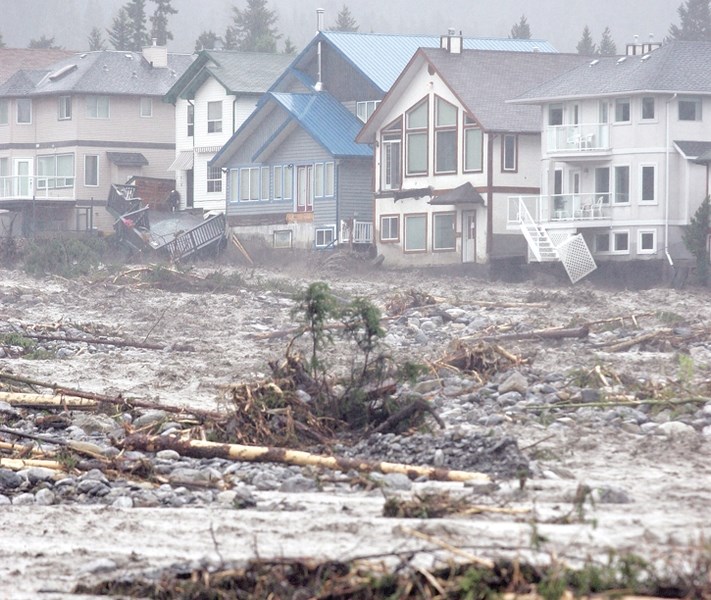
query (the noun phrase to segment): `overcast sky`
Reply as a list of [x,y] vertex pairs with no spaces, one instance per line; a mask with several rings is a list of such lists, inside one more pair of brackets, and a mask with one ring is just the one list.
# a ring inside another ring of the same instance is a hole
[[[677,10],[683,0],[496,0],[354,0],[269,0],[267,5],[279,15],[278,30],[300,49],[313,37],[316,27],[316,7],[324,7],[326,27],[332,25],[340,8],[346,4],[363,32],[442,34],[451,26],[471,37],[507,37],[513,24],[524,14],[527,18],[534,38],[546,39],[562,52],[574,52],[585,25],[589,26],[595,43],[599,42],[604,28],[609,25],[619,52],[624,52],[625,44],[632,41],[635,34],[646,41],[651,32],[659,42],[667,35],[670,24],[679,22]],[[127,0],[0,0],[0,32],[7,47],[26,47],[32,38],[54,37],[57,44],[68,49],[85,50],[87,36],[92,27],[109,28],[116,12]],[[221,36],[230,19],[232,6],[245,8],[247,0],[173,0],[173,5],[180,13],[171,17],[169,26],[176,39],[169,45],[172,51],[192,51],[196,40],[202,31],[212,30]],[[153,12],[154,2],[146,0],[147,14]]]

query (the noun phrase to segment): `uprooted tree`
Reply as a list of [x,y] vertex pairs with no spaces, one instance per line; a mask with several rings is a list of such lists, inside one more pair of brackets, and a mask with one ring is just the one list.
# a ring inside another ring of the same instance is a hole
[[698,280],[700,284],[706,286],[708,282],[709,274],[709,257],[707,244],[711,214],[711,199],[707,196],[703,201],[686,227],[683,234],[683,240],[688,250],[696,260],[697,274]]

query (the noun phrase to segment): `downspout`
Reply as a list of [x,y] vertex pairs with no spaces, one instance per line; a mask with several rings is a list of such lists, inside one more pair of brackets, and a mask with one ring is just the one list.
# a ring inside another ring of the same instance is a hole
[[491,263],[491,256],[493,245],[493,181],[494,159],[494,141],[497,136],[493,133],[488,133],[487,166],[487,225],[486,248],[487,261]]
[[664,252],[670,266],[675,266],[669,252],[669,206],[670,184],[669,176],[670,174],[670,117],[669,119],[670,103],[679,95],[675,92],[671,97],[666,100],[666,123],[665,146],[665,198],[664,221]]

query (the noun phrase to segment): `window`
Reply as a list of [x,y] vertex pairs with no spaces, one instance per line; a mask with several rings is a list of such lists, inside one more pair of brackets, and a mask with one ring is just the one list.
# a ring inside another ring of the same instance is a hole
[[41,189],[52,189],[73,187],[74,183],[74,154],[67,154],[63,155],[37,156],[37,187]]
[[30,124],[32,121],[32,103],[31,99],[25,98],[19,98],[16,100],[17,116],[16,122],[19,124]]
[[638,254],[651,253],[649,254],[656,252],[656,230],[640,230],[638,233]]
[[684,121],[700,121],[702,118],[702,109],[701,98],[697,97],[680,97],[678,103],[678,119]]
[[144,97],[140,99],[140,116],[145,118],[152,117],[152,99]]
[[257,167],[240,168],[239,185],[239,197],[240,201],[257,201],[260,197],[259,187],[260,181],[260,168]]
[[324,196],[324,163],[316,163],[314,166],[314,197],[319,198]]
[[483,171],[483,139],[482,130],[476,126],[475,122],[467,116],[465,117],[464,132],[464,172]]
[[294,172],[294,168],[293,165],[286,165],[283,170],[283,199],[293,199]]
[[219,167],[215,167],[207,166],[207,192],[211,193],[222,192],[222,172]]
[[435,173],[455,173],[457,169],[457,124],[458,112],[456,107],[440,98],[436,98],[435,109]]
[[9,122],[9,104],[8,100],[0,100],[0,125],[7,125]]
[[[292,199],[293,181],[293,166],[275,166],[273,170],[274,172],[274,193],[273,197],[275,200],[288,199]],[[265,176],[264,171],[262,175],[263,179]]]
[[110,111],[110,102],[108,96],[87,96],[86,103],[87,113],[86,111],[87,118],[102,119],[108,119]]
[[609,167],[600,167],[595,169],[595,193],[596,197],[602,196],[604,204],[608,204],[610,199],[610,171]]
[[594,238],[594,247],[596,252],[601,253],[610,252],[610,237],[608,233],[603,233],[601,234],[596,234]]
[[548,122],[549,126],[558,126],[563,124],[563,108],[562,104],[550,104],[548,112]]
[[335,197],[335,164],[332,162],[326,162],[325,165],[325,180],[324,184],[325,186],[324,195],[327,197]]
[[324,248],[330,245],[334,242],[335,238],[335,226],[329,226],[316,229],[315,233],[316,237],[315,242],[315,246],[318,248]]
[[612,236],[613,238],[613,252],[620,253],[629,253],[629,233],[625,231],[626,232],[613,232]]
[[283,248],[290,249],[292,246],[292,230],[274,230],[273,233],[273,247],[276,248],[285,249]]
[[386,190],[399,189],[401,184],[401,121],[398,119],[384,128],[381,139],[381,189]]
[[390,242],[399,241],[399,215],[382,215],[380,221],[380,238],[381,242]]
[[615,122],[630,122],[631,118],[630,111],[630,98],[618,98],[615,102]]
[[433,215],[433,250],[437,251],[448,250],[455,250],[456,246],[455,223],[456,213],[442,213]]
[[643,165],[641,168],[641,202],[655,202],[656,198],[656,171],[655,166],[649,166]]
[[99,185],[99,173],[98,169],[99,163],[99,155],[85,155],[84,168],[84,185],[87,186],[94,187]]
[[600,101],[599,106],[599,122],[602,124],[607,124],[609,121],[609,105],[607,100],[603,100],[605,101]]
[[60,96],[58,99],[58,120],[70,120],[72,117],[72,101],[71,96]]
[[641,116],[642,120],[650,120],[655,119],[655,97],[643,97],[641,103],[642,101],[642,114]]
[[222,132],[222,102],[220,101],[207,102],[207,129],[208,133]]
[[426,174],[428,162],[428,136],[427,132],[428,122],[428,102],[426,99],[406,113],[406,175]]
[[187,108],[187,137],[194,137],[194,105],[188,103]]
[[426,236],[427,228],[427,216],[424,214],[417,214],[413,215],[406,215],[404,218],[404,252],[424,252],[427,248]]
[[614,203],[619,204],[629,203],[629,173],[630,169],[629,166],[617,166],[614,168],[615,184],[615,188]]
[[517,171],[517,136],[512,134],[506,134],[503,136],[502,147],[502,171]]
[[283,166],[274,166],[273,169],[274,193],[274,199],[277,200],[282,199],[283,195],[283,187],[282,180]]
[[377,107],[380,101],[360,101],[356,103],[356,115],[361,121],[366,122],[370,117]]
[[261,180],[260,185],[261,189],[260,200],[269,200],[270,184],[270,169],[267,167],[261,167]]

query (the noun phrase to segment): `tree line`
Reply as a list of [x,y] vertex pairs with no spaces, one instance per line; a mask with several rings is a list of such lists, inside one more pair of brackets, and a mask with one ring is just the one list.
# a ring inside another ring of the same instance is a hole
[[[155,39],[158,45],[165,45],[174,38],[169,28],[169,18],[179,12],[172,6],[172,0],[148,0],[153,7],[153,12],[148,16],[146,0],[128,0],[114,16],[111,27],[103,31],[98,26],[92,29],[87,39],[88,49],[92,51],[109,49],[109,44],[114,50],[129,51],[139,51]],[[271,52],[277,52],[282,35],[276,26],[278,18],[277,12],[268,8],[266,0],[247,0],[247,6],[242,10],[233,5],[231,19],[224,32],[203,31],[195,41],[195,50],[212,49]],[[679,23],[670,25],[667,39],[699,41],[711,41],[711,0],[684,0],[678,9]],[[598,43],[594,41],[590,28],[586,24],[575,50],[581,55],[617,55],[617,49],[609,26],[605,28]],[[344,4],[329,30],[342,31],[359,31],[359,26],[348,6]],[[531,39],[531,29],[526,16],[522,15],[519,21],[512,26],[509,37],[513,39]],[[44,35],[30,41],[28,48],[58,48],[53,37]],[[288,37],[283,40],[281,51],[287,54],[295,54],[296,48]],[[6,47],[0,32],[0,48]]]

